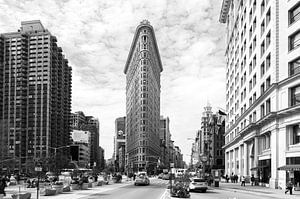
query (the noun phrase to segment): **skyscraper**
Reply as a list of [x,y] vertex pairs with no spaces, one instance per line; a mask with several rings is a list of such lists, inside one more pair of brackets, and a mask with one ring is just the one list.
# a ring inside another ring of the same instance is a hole
[[120,117],[115,120],[115,127],[114,146],[114,153],[115,167],[117,171],[124,172],[125,164],[125,141],[126,143],[125,136],[125,127],[126,117]]
[[48,30],[44,28],[40,21],[26,21],[21,23],[21,29],[16,32],[0,34],[0,68],[1,72],[0,76],[1,86],[0,119],[1,123],[0,136],[0,167],[4,169],[25,170],[32,168],[36,160],[55,156],[59,167],[64,165],[68,157],[68,150],[60,150],[65,146],[70,144],[70,124],[71,98],[71,68],[68,64],[68,60],[63,56],[61,48],[57,46],[57,39]]
[[157,44],[153,28],[147,20],[143,20],[137,28],[134,36],[125,67],[124,72],[126,75],[126,138],[126,148],[128,169],[135,171],[147,169],[152,171],[160,154],[160,142],[159,138],[160,120],[160,74],[163,69]]
[[226,100],[227,120],[225,136],[225,172],[229,174],[234,173],[241,176],[249,176],[253,175],[258,178],[260,182],[274,188],[285,187],[287,181],[291,180],[296,186],[300,181],[300,129],[300,72],[299,68],[300,64],[300,19],[300,6],[299,1],[263,0],[234,1],[228,0],[223,0],[220,16],[220,22],[226,24]]

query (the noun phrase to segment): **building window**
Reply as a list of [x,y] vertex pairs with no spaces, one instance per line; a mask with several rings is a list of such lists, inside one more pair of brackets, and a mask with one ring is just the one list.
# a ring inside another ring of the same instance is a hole
[[270,22],[271,20],[271,15],[270,8],[266,14],[266,25],[267,27]]
[[260,106],[261,110],[261,117],[262,119],[265,115],[265,105],[263,104]]
[[264,54],[265,52],[266,47],[265,49],[265,41],[263,41],[261,45],[261,58]]
[[263,22],[261,24],[261,34],[262,36],[265,31],[265,21],[263,19]]
[[268,48],[271,42],[271,32],[268,32],[267,36],[266,37],[266,50]]
[[296,6],[289,11],[289,24],[291,24],[299,20],[300,18],[300,4],[299,2]]
[[295,33],[289,37],[289,50],[292,50],[296,48],[300,45],[300,31],[299,31]]
[[271,62],[271,54],[268,54],[267,58],[266,59],[266,65],[265,68],[266,66],[266,71],[270,68]]
[[300,131],[299,124],[292,126],[291,129],[292,133],[291,131],[291,140],[292,138],[291,143],[292,145],[296,144],[300,144]]
[[261,95],[263,95],[265,91],[265,86],[264,82],[261,86]]
[[262,15],[265,9],[265,0],[263,0],[261,4],[261,15]]
[[269,76],[266,80],[266,91],[271,85],[271,77]]
[[262,78],[265,73],[265,64],[264,61],[261,65],[261,76]]
[[300,104],[300,85],[296,86],[292,88],[291,89],[291,106],[297,105]]
[[293,60],[293,61],[289,63],[289,74],[290,76],[300,73],[300,57],[299,57],[295,60]]
[[271,102],[269,98],[266,102],[266,114],[267,114],[271,112]]

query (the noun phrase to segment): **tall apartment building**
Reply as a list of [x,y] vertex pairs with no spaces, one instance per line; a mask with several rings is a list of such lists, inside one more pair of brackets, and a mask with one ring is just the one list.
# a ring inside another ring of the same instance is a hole
[[126,117],[120,117],[115,120],[115,127],[114,146],[114,154],[115,166],[117,171],[124,172],[125,166],[125,145],[126,141],[125,136],[125,129]]
[[[163,69],[155,36],[153,28],[147,20],[143,20],[136,30],[125,67],[124,72],[126,75],[126,142],[126,148],[128,169],[135,171],[144,170],[146,166],[146,163],[157,162],[157,158],[160,154],[159,128],[160,122],[160,74]],[[150,164],[148,170],[149,171],[154,170],[154,164]]]
[[57,150],[53,148],[62,147],[70,144],[70,126],[71,96],[71,68],[68,64],[68,60],[63,56],[61,48],[57,46],[57,39],[48,30],[44,28],[40,21],[26,21],[21,23],[21,29],[16,32],[4,33],[0,35],[0,75],[1,86],[0,119],[1,124],[0,135],[0,167],[4,170],[16,170],[25,172],[34,166],[34,162],[42,158],[56,157],[57,167],[62,167],[68,159],[68,150]]
[[169,145],[171,138],[170,129],[169,124],[170,126],[170,122],[169,117],[165,117],[161,116],[160,119],[160,131],[159,135],[160,139],[160,166],[166,168],[170,167],[169,166]]
[[98,152],[99,151],[98,146],[99,148],[99,120],[96,118],[92,116],[85,116],[85,115],[82,111],[78,111],[76,112],[71,114],[71,125],[72,129],[88,131],[91,133],[91,142],[89,146],[90,146],[90,164],[89,162],[90,167],[97,166],[95,167],[99,169],[101,164]]
[[255,175],[263,183],[268,184],[274,188],[285,188],[286,182],[291,179],[295,184],[299,184],[300,180],[299,166],[300,162],[300,132],[299,128],[300,122],[300,43],[300,4],[298,0],[223,0],[219,21],[226,24],[226,63],[226,109],[228,113],[227,119],[225,141],[225,172],[229,174],[233,173],[243,176]]

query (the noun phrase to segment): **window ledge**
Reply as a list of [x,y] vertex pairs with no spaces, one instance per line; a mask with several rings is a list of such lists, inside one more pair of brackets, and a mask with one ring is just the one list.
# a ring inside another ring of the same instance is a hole
[[296,143],[298,144],[289,145],[288,147],[288,151],[297,151],[295,150],[299,151],[300,147],[300,143]]

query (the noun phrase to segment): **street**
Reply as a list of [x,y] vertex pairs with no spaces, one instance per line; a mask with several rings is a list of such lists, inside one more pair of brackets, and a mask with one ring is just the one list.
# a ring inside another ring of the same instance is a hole
[[[168,180],[164,180],[152,178],[149,186],[134,186],[132,181],[127,181],[125,180],[121,183],[111,184],[98,187],[91,188],[88,190],[76,190],[68,192],[53,196],[40,196],[40,199],[99,199],[97,198],[107,199],[171,199],[167,186],[169,182]],[[241,187],[239,183],[221,183],[219,187],[209,187],[206,193],[194,192],[190,192],[192,199],[269,199],[273,198],[284,199],[289,199],[300,198],[300,191],[294,192],[294,195],[285,195],[283,190],[278,190],[263,187],[246,185],[246,187]],[[11,194],[18,191],[18,186],[12,186],[7,188],[7,197],[10,198]],[[36,199],[36,189],[28,189],[20,191],[24,192],[28,192],[32,193],[31,198]]]
[[134,186],[133,183],[129,183],[127,186],[123,186],[117,189],[112,190],[94,194],[84,197],[80,198],[83,199],[94,199],[98,198],[109,199],[121,199],[119,198],[126,199],[132,199],[136,198],[137,199],[160,199],[167,187],[168,181],[155,179],[152,179],[149,186]]

